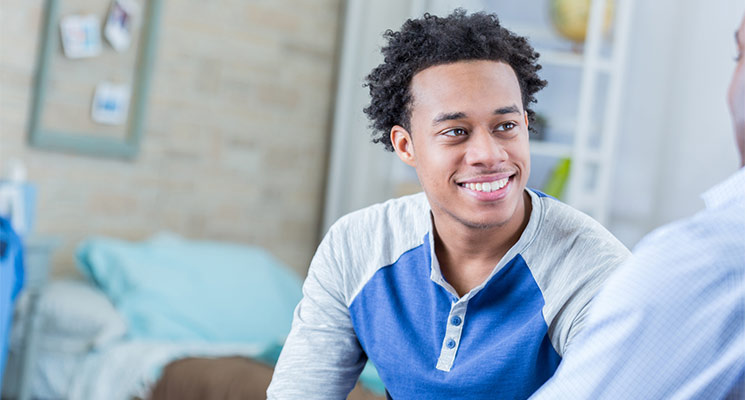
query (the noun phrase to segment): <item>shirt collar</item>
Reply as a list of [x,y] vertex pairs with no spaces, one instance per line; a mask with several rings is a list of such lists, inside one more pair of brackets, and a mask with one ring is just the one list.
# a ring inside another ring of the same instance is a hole
[[487,283],[502,267],[510,261],[518,254],[524,251],[528,245],[532,242],[537,234],[544,215],[544,206],[536,193],[528,188],[523,189],[530,195],[532,206],[529,220],[517,243],[507,252],[484,282],[476,287],[459,299],[455,289],[444,279],[435,251],[434,233],[435,229],[432,217],[432,212],[428,205],[428,216],[430,224],[428,234],[431,259],[431,270],[430,279],[435,283],[443,287],[453,295],[458,301],[467,301],[484,288]]
[[711,209],[716,208],[739,198],[744,199],[745,189],[745,183],[744,166],[741,169],[734,173],[728,178],[710,189],[701,195],[701,196],[705,203],[707,209]]

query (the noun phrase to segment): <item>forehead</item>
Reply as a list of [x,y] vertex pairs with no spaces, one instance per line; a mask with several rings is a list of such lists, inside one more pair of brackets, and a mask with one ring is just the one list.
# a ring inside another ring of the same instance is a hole
[[413,112],[423,108],[435,108],[434,112],[464,112],[481,104],[493,111],[496,107],[507,106],[513,104],[521,108],[521,91],[517,77],[513,69],[507,63],[496,61],[481,61],[463,61],[429,67],[419,72],[412,78],[411,87],[411,93],[413,97]]

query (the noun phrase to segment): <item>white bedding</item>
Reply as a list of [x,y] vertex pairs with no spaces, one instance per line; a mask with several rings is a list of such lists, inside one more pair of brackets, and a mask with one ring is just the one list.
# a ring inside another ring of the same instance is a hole
[[[210,342],[176,342],[128,339],[125,334],[126,329],[121,317],[101,292],[82,282],[54,281],[46,289],[39,308],[40,328],[36,348],[37,357],[31,370],[31,398],[83,400],[99,399],[116,400],[129,400],[135,397],[146,399],[150,390],[160,377],[162,369],[172,361],[186,357],[210,357],[241,356],[263,359],[272,359],[275,351],[279,351],[280,343],[235,344]],[[6,375],[6,383],[18,382],[18,355],[21,340],[25,335],[22,329],[24,316],[20,315],[20,322],[14,326]],[[360,380],[371,390],[383,389],[375,385],[379,380],[374,369],[367,365]],[[9,397],[16,397],[17,385],[3,385],[3,394]]]
[[66,399],[71,382],[78,367],[93,349],[102,348],[121,339],[126,334],[126,324],[105,296],[88,283],[74,280],[59,280],[52,282],[45,287],[37,303],[37,325],[36,339],[33,344],[27,343],[30,333],[24,331],[28,321],[29,297],[27,293],[23,293],[18,302],[11,335],[8,362],[3,388],[3,396],[13,398],[18,396],[20,390],[22,349],[26,346],[37,355],[30,370],[29,382],[32,398],[53,399]]
[[[31,368],[30,375],[30,392],[31,398],[50,400],[66,399],[70,384],[76,371],[86,357],[86,353],[74,354],[55,352],[42,352],[35,361]],[[14,398],[18,396],[20,388],[19,354],[18,349],[10,348],[8,362],[3,387],[3,397]]]
[[[44,290],[38,305],[39,330],[34,348],[37,356],[31,368],[30,385],[32,398],[89,400],[93,399],[128,400],[134,397],[146,398],[150,387],[157,381],[163,368],[171,361],[185,357],[216,357],[233,355],[255,357],[268,349],[267,345],[213,343],[203,342],[178,342],[130,340],[125,337],[126,326],[122,318],[102,293],[84,282],[64,280],[51,282]],[[20,351],[26,334],[22,329],[25,324],[25,307],[19,307],[18,323],[14,324],[5,381],[9,384],[3,386],[3,394],[9,397],[17,397],[20,374]]]
[[147,398],[150,390],[161,375],[162,370],[169,362],[186,357],[219,357],[235,355],[250,357],[257,357],[264,349],[259,346],[243,344],[189,343],[175,343],[136,341],[119,342],[100,351],[89,354],[78,368],[71,382],[68,399],[73,400],[108,399],[113,400],[128,400],[134,397]]

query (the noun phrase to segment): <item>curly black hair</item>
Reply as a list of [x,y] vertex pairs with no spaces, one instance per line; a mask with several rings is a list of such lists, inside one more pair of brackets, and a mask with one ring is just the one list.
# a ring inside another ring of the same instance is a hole
[[368,87],[371,98],[371,104],[363,110],[371,121],[373,142],[383,144],[388,151],[394,151],[390,138],[390,129],[397,124],[409,130],[412,97],[410,91],[411,80],[416,73],[432,66],[467,60],[482,60],[501,61],[511,66],[517,76],[521,91],[523,105],[528,115],[529,127],[533,131],[534,113],[528,106],[536,101],[535,94],[548,84],[536,73],[542,68],[537,62],[539,56],[524,37],[519,36],[500,26],[497,15],[480,12],[467,15],[466,10],[459,8],[446,17],[440,17],[426,13],[422,19],[407,19],[398,33],[388,29],[383,36],[388,42],[381,50],[385,61],[375,68],[365,79],[364,87]]

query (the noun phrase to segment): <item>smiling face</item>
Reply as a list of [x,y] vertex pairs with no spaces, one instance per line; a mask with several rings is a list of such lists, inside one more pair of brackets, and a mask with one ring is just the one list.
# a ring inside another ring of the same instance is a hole
[[405,162],[414,167],[431,205],[434,219],[449,223],[455,222],[469,228],[481,229],[501,227],[512,222],[518,227],[524,219],[524,192],[530,169],[530,162],[527,121],[518,80],[512,68],[505,63],[493,61],[464,61],[430,67],[416,74],[411,81],[412,103],[411,107],[410,132],[399,126],[392,127],[391,139],[398,156]]

